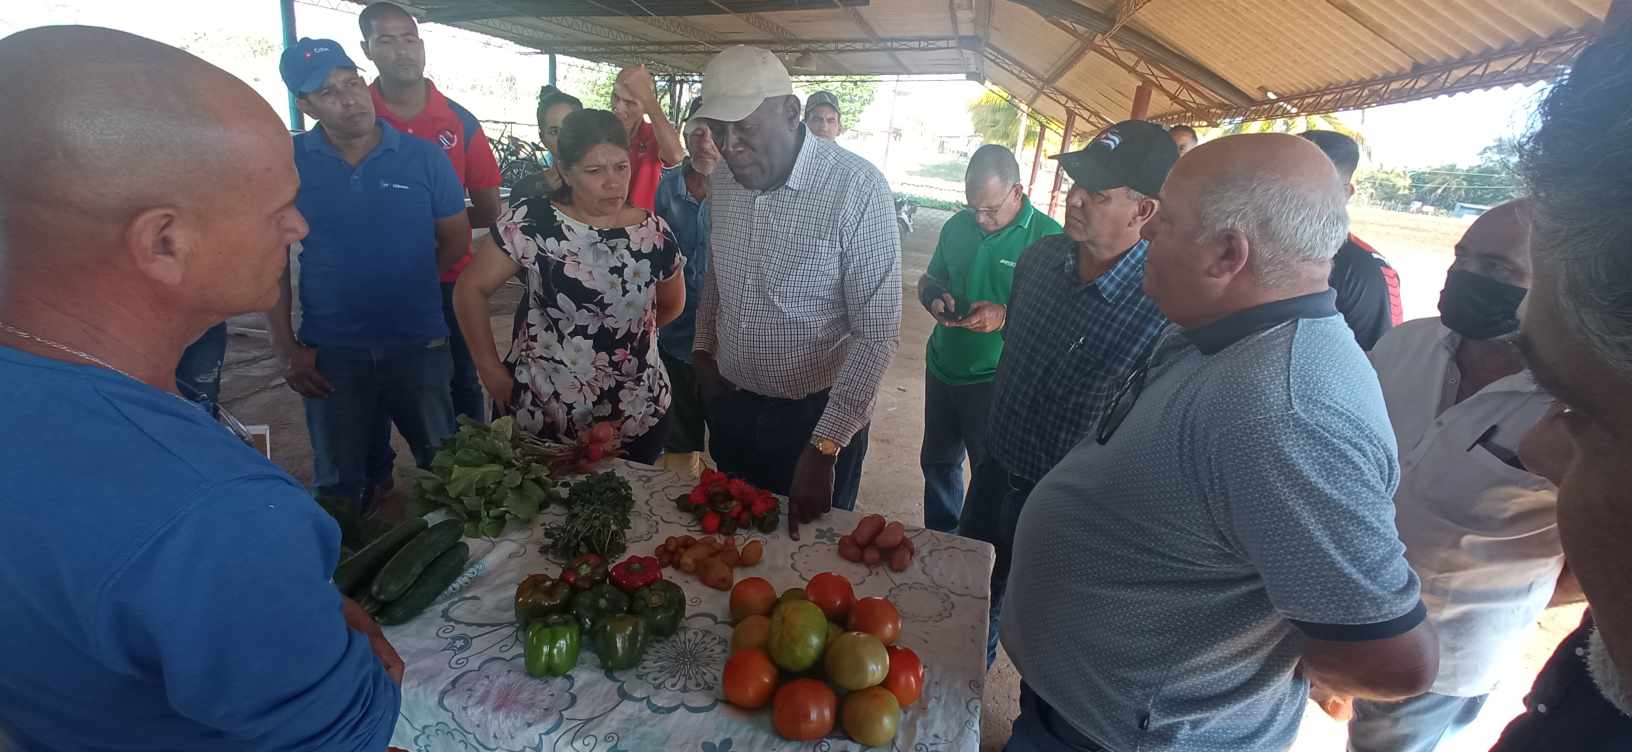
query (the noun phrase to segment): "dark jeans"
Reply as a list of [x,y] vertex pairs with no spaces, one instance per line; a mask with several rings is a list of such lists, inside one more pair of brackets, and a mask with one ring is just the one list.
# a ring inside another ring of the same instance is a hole
[[[456,415],[464,415],[483,423],[487,420],[486,401],[474,361],[460,329],[453,306],[454,283],[441,283],[441,289],[445,320],[449,331],[448,348],[452,363],[452,375],[450,381],[451,397]],[[369,451],[368,467],[370,485],[390,482],[396,455],[391,446],[391,422],[383,405],[381,414]]]
[[[827,405],[828,393],[824,392],[793,400],[768,397],[742,390],[728,392],[707,406],[710,455],[721,471],[744,478],[755,485],[784,496],[789,492],[796,464]],[[840,452],[836,462],[833,507],[849,510],[854,508],[868,441],[868,429],[864,426]]]
[[986,454],[985,440],[993,386],[991,382],[963,385],[947,384],[926,372],[924,432],[919,460],[924,477],[924,524],[927,529],[952,533],[958,526],[965,503],[963,468],[966,450],[970,461],[972,475],[983,466]]
[[1036,694],[1026,683],[1022,680],[1020,700],[1020,713],[1013,723],[1011,737],[1003,752],[1105,752],[1105,748],[1077,730]]
[[671,402],[667,416],[669,424],[664,450],[671,453],[686,453],[703,451],[706,447],[706,413],[696,381],[692,366],[660,351],[660,356],[668,374],[672,393]]
[[221,374],[229,338],[227,326],[224,321],[208,330],[196,341],[185,350],[176,369],[177,388],[184,397],[199,403],[213,418],[217,414],[220,392]]
[[672,424],[672,412],[667,414],[645,434],[623,445],[622,459],[648,465],[655,465],[664,452],[664,443],[670,433]]
[[408,444],[420,468],[428,467],[439,444],[455,431],[454,413],[448,386],[452,365],[446,341],[438,340],[433,344],[392,348],[350,348],[317,346],[317,368],[335,389],[326,399],[304,399],[314,455],[314,485],[321,494],[360,499],[372,480],[370,463],[379,425],[394,423]]
[[1021,511],[1034,485],[1032,481],[1010,474],[996,458],[988,455],[987,460],[974,469],[970,491],[959,522],[958,535],[991,543],[996,551],[990,586],[989,625],[987,652],[988,667],[994,660],[999,642],[999,622],[1009,573],[1015,531]]

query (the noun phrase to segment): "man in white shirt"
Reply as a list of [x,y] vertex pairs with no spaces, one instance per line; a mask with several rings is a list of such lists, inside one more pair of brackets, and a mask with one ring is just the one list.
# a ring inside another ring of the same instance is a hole
[[1398,703],[1356,701],[1349,729],[1351,752],[1431,752],[1473,721],[1518,644],[1552,597],[1563,566],[1553,484],[1526,470],[1517,453],[1520,439],[1545,413],[1549,399],[1525,370],[1512,338],[1518,329],[1517,310],[1531,282],[1530,235],[1532,208],[1527,200],[1498,205],[1474,222],[1460,240],[1439,304],[1440,317],[1410,321],[1384,335],[1371,353],[1398,443],[1402,473],[1396,496],[1397,526],[1407,549],[1407,558],[1422,580],[1422,598],[1440,635],[1440,673],[1429,693]]

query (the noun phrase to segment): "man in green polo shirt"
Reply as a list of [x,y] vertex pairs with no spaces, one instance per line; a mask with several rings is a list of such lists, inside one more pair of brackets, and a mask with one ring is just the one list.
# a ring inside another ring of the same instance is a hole
[[965,175],[967,206],[945,223],[927,273],[919,279],[919,300],[938,321],[927,343],[924,434],[920,459],[925,479],[925,527],[947,533],[956,530],[964,504],[963,466],[966,449],[973,467],[979,469],[985,456],[985,437],[994,377],[1003,347],[1002,333],[1014,270],[1023,250],[1040,237],[1061,233],[1060,224],[1032,207],[1021,186],[1018,163],[1012,151],[1002,146],[988,143],[973,153]]

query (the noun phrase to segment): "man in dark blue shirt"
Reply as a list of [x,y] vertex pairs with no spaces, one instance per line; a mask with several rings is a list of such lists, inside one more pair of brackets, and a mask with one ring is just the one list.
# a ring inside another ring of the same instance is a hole
[[[682,133],[689,155],[680,166],[665,171],[659,183],[655,199],[656,212],[669,226],[686,257],[684,272],[686,303],[680,316],[660,329],[658,335],[659,353],[671,380],[672,399],[669,411],[669,434],[665,447],[664,466],[670,470],[695,475],[701,470],[701,453],[705,448],[706,414],[691,366],[696,310],[702,296],[702,282],[709,265],[710,204],[709,199],[710,176],[720,163],[721,155],[705,123],[689,119]],[[702,101],[700,97],[692,101],[688,116],[695,111]]]
[[1093,426],[1117,389],[1148,351],[1167,320],[1143,290],[1146,245],[1139,231],[1157,212],[1156,196],[1177,158],[1177,149],[1164,127],[1145,121],[1125,121],[1109,127],[1084,149],[1057,157],[1075,184],[1068,195],[1064,234],[1043,238],[1022,253],[1016,268],[1004,327],[1005,345],[997,370],[986,442],[989,467],[975,468],[958,533],[993,543],[997,556],[993,571],[988,663],[995,657],[998,619],[1006,586],[1015,525],[1030,490]]
[[402,663],[368,616],[329,583],[339,552],[339,528],[293,479],[243,444],[177,392],[175,369],[184,349],[210,327],[235,314],[264,310],[275,301],[288,247],[308,231],[294,204],[297,186],[287,133],[270,107],[248,85],[186,53],[125,33],[85,27],[46,27],[0,39],[0,129],[0,207],[0,426],[0,631],[8,648],[0,675],[0,748],[29,750],[383,750],[398,719]]
[[437,145],[402,133],[375,116],[370,92],[355,66],[336,41],[304,39],[285,51],[279,70],[303,112],[318,122],[317,127],[294,137],[294,160],[301,179],[297,205],[312,227],[299,255],[302,320],[298,340],[291,324],[291,287],[287,273],[278,305],[269,316],[275,347],[289,359],[288,384],[304,398],[314,453],[314,485],[324,494],[360,500],[368,484],[368,453],[379,410],[387,413],[409,445],[419,466],[428,467],[437,446],[456,429],[450,389],[452,364],[438,278],[464,255],[470,233],[461,183]]

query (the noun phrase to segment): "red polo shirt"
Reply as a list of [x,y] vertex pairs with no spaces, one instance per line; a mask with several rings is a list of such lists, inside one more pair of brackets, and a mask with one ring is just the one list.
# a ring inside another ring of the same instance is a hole
[[[412,119],[404,119],[392,112],[382,98],[377,79],[370,87],[376,114],[401,132],[438,144],[449,159],[466,191],[498,187],[502,181],[495,156],[478,120],[470,111],[446,97],[427,79],[425,108]],[[441,277],[443,282],[454,282],[471,259],[468,253]]]
[[631,174],[629,190],[629,200],[631,204],[655,212],[655,197],[664,167],[659,152],[659,147],[652,124],[644,121],[639,127],[629,147]]

